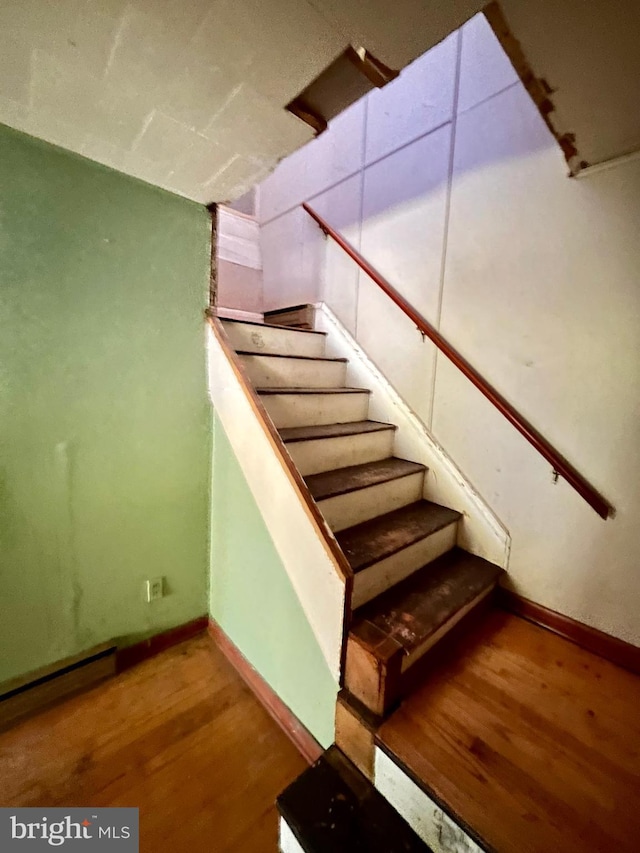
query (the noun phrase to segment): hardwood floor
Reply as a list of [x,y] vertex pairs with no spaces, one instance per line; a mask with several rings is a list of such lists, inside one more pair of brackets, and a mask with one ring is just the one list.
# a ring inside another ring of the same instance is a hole
[[498,610],[478,629],[473,642],[441,663],[427,681],[378,732],[381,742],[416,776],[425,780],[430,791],[499,853],[634,853],[640,849],[640,678],[605,661],[547,631]]
[[206,634],[171,649],[106,683],[41,714],[0,735],[0,806],[137,806],[140,810],[141,852],[163,851],[198,853],[259,853],[277,850],[276,796],[308,765],[260,705]]

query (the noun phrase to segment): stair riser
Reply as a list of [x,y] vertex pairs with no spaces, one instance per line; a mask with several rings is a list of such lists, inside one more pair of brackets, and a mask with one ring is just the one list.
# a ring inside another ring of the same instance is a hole
[[392,455],[394,436],[393,429],[363,434],[287,443],[287,449],[303,476],[327,471],[352,465],[363,464],[384,459]]
[[414,502],[423,497],[424,471],[413,474],[319,501],[318,505],[330,528],[336,532],[347,528]]
[[359,572],[355,574],[352,598],[352,609],[357,608],[401,581],[417,570],[453,548],[456,544],[457,532],[457,522],[453,522],[440,530]]
[[262,327],[249,324],[227,322],[221,321],[234,349],[242,351],[314,357],[323,357],[325,353],[325,335],[279,329],[267,326]]
[[267,356],[241,355],[240,359],[246,370],[254,386],[262,388],[275,387],[317,387],[321,388],[344,387],[346,379],[346,363],[342,362],[318,361],[312,361],[305,359],[271,357]]
[[333,394],[266,394],[261,397],[263,403],[277,428],[325,425],[336,423],[345,423],[366,420],[368,411],[369,397],[367,393],[337,393]]

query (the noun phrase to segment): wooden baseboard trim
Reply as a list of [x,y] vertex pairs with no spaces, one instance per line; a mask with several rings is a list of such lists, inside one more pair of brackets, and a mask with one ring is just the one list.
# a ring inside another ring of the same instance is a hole
[[179,643],[192,638],[207,630],[208,622],[208,616],[201,616],[187,623],[180,625],[135,644],[118,650],[116,659],[117,663],[117,671],[121,672],[134,666],[149,658],[154,656]]
[[527,599],[510,590],[498,588],[498,603],[506,610],[567,639],[586,650],[636,674],[640,674],[640,647],[634,645],[605,633]]
[[208,630],[213,641],[273,719],[289,738],[309,764],[313,763],[323,754],[324,750],[311,734],[247,660],[214,619],[209,619]]

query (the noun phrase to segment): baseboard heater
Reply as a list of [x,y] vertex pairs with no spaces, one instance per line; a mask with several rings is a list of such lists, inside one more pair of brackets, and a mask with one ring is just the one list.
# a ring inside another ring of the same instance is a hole
[[24,718],[58,701],[115,675],[116,671],[116,645],[103,645],[77,656],[63,660],[19,678],[0,685],[0,732]]

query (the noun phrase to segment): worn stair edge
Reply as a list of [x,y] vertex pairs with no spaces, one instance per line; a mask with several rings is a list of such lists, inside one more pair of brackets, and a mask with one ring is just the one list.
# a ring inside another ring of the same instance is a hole
[[349,359],[340,357],[336,358],[324,356],[310,356],[290,354],[274,353],[267,353],[259,351],[240,350],[236,350],[237,356],[243,356],[268,358],[292,359],[306,361],[340,363],[346,363]]
[[268,323],[260,323],[255,321],[238,319],[226,318],[222,317],[218,318],[216,314],[212,314],[224,324],[231,323],[256,326],[262,329],[277,329],[299,333],[308,334],[321,335],[326,336],[327,332],[311,329],[303,329],[292,326],[286,326]]
[[375,657],[377,647],[392,640],[402,648],[404,659],[402,665],[403,671],[432,645],[451,627],[495,587],[503,570],[483,559],[454,548],[362,607],[350,631],[350,637]]
[[288,444],[305,441],[311,441],[352,436],[390,430],[398,430],[395,425],[375,421],[366,420],[347,423],[340,423],[316,426],[283,428],[279,430],[282,440]]
[[271,309],[263,312],[264,316],[274,316],[278,314],[287,313],[307,308],[312,308],[315,306],[311,303],[303,303],[290,306],[286,306],[279,308],[275,309]]
[[390,457],[384,460],[346,467],[308,476],[305,481],[314,499],[318,501],[338,496],[422,472],[427,470],[424,465],[395,457]]
[[308,387],[282,386],[280,387],[259,387],[255,389],[258,394],[263,395],[294,395],[331,394],[371,394],[370,390],[365,388],[343,387],[332,387],[328,388],[322,387]]
[[278,810],[301,846],[308,853],[434,853],[371,783],[336,746],[332,746],[317,762],[290,785],[277,799]]
[[315,322],[315,305],[308,303],[298,305],[285,307],[268,311],[263,314],[265,323],[270,324],[274,323],[282,325],[292,326],[304,329],[313,329]]
[[397,553],[437,532],[460,519],[462,513],[428,501],[423,500],[351,527],[339,532],[336,537],[354,572],[360,572],[380,561]]

